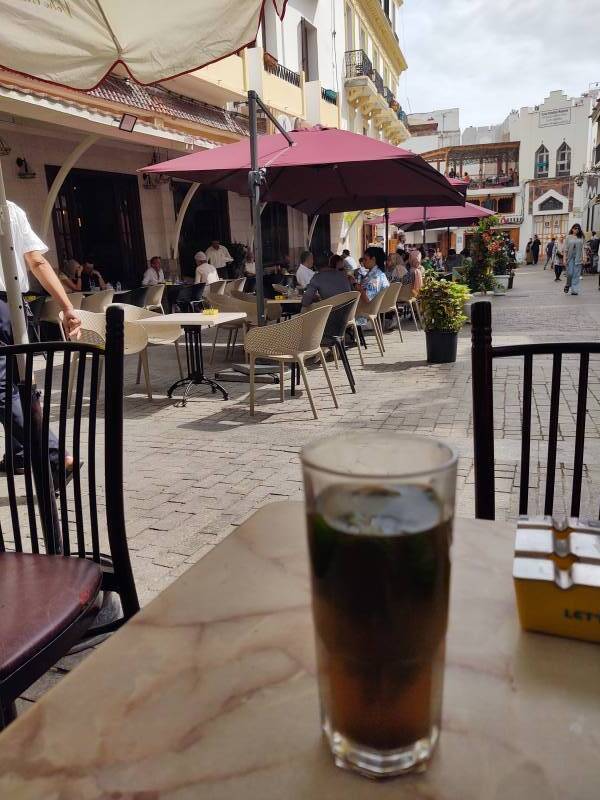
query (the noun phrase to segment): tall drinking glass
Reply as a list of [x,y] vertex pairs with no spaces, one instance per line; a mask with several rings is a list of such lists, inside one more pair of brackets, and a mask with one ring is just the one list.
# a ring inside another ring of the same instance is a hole
[[457,457],[449,447],[433,439],[390,432],[362,431],[322,438],[303,448],[302,457],[306,502],[322,725],[337,765],[373,777],[387,777],[425,768],[438,740],[440,729],[450,570],[450,549],[454,511]]

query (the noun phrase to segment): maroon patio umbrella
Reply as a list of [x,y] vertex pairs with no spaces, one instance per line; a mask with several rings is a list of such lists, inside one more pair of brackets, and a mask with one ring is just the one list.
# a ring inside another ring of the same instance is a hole
[[[418,155],[366,136],[336,129],[314,128],[290,132],[291,145],[282,134],[258,136],[258,167],[262,170],[261,202],[279,201],[308,214],[320,214],[385,207],[425,205],[432,206],[464,205],[464,186],[454,186],[433,167]],[[144,168],[143,172],[154,172],[201,183],[203,187],[223,189],[248,195],[248,174],[251,167],[250,140],[242,140],[213,150],[197,152]]]
[[[422,229],[424,225],[428,229],[465,226],[473,224],[483,218],[493,215],[494,212],[471,203],[466,202],[464,207],[454,206],[422,207],[423,206],[400,208],[395,209],[389,213],[389,223],[397,226],[408,232]],[[383,224],[386,216],[381,216],[368,221],[372,225]]]

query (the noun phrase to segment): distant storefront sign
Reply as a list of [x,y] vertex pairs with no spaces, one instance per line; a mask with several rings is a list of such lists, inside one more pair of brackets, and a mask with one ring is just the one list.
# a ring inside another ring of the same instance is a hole
[[571,108],[569,107],[540,111],[539,114],[539,127],[547,127],[556,125],[569,124],[571,121]]

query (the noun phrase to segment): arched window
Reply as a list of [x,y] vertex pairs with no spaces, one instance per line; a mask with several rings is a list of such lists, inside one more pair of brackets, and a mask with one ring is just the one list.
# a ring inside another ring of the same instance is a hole
[[571,149],[564,140],[557,151],[556,164],[556,177],[565,177],[570,175],[571,159]]
[[534,174],[535,178],[544,178],[548,177],[549,171],[549,151],[542,143],[536,152],[535,157],[535,165]]

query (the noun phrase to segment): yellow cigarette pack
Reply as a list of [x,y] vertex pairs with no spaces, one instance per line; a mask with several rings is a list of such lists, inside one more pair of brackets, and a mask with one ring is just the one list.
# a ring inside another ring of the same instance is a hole
[[523,629],[600,643],[600,522],[573,518],[561,519],[539,517],[535,518],[520,518],[517,525],[513,574],[520,621]]

